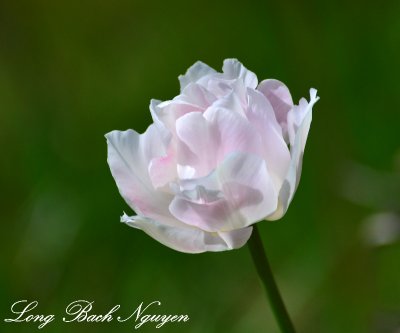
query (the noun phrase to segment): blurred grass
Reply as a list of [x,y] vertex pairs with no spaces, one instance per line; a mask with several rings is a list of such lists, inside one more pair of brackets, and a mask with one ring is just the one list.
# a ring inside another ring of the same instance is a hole
[[[117,304],[127,313],[141,302],[158,299],[163,302],[163,313],[189,313],[190,323],[165,325],[164,332],[278,332],[246,249],[216,254],[187,255],[167,249],[143,234],[118,223],[122,210],[130,211],[119,195],[106,163],[105,133],[111,130],[133,128],[142,133],[150,123],[149,102],[151,98],[170,99],[178,93],[177,76],[199,59],[220,70],[223,58],[236,57],[262,79],[272,77],[282,80],[290,87],[295,100],[307,95],[310,87],[318,88],[321,100],[315,107],[314,119],[305,156],[301,186],[287,214],[281,222],[263,224],[260,229],[281,289],[300,332],[397,332],[400,326],[400,242],[381,248],[368,247],[361,238],[364,220],[371,214],[387,208],[380,204],[384,195],[376,196],[377,203],[363,204],[343,192],[353,171],[348,162],[355,162],[382,173],[398,174],[399,139],[400,43],[400,3],[393,0],[379,3],[311,1],[188,2],[108,1],[20,1],[0,2],[0,137],[2,156],[0,171],[2,232],[0,237],[0,309],[2,318],[8,318],[10,304],[19,299],[39,300],[42,313],[59,313],[59,320],[67,303],[77,299],[94,300],[99,313]],[[67,325],[59,321],[49,324],[58,332],[119,332],[133,329],[130,323]],[[352,181],[353,193],[386,189],[361,177],[360,182]],[[36,327],[31,324],[6,325],[1,320],[2,332],[32,332]],[[399,192],[387,190],[392,212],[399,214]],[[144,332],[154,332],[154,326],[140,328]],[[391,188],[400,188],[397,175]]]

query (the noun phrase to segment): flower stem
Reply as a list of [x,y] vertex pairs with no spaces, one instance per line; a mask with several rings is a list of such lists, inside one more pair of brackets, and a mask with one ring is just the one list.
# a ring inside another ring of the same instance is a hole
[[263,245],[257,226],[253,224],[253,230],[252,235],[248,243],[251,254],[253,260],[260,278],[265,288],[268,300],[282,333],[296,333],[287,311],[273,276],[271,268],[264,249]]

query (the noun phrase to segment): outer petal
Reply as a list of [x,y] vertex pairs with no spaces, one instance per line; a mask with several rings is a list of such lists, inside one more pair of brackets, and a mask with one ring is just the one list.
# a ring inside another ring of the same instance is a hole
[[164,144],[159,132],[155,126],[151,125],[144,134],[140,135],[133,130],[121,131],[112,131],[106,135],[108,147],[108,163],[119,190],[122,196],[130,207],[140,214],[155,218],[165,223],[173,225],[181,224],[171,216],[168,210],[168,206],[172,198],[172,195],[161,191],[155,191],[148,174],[148,167],[152,159],[161,156],[165,154]]
[[284,137],[287,138],[287,115],[289,111],[293,108],[293,101],[289,90],[286,85],[279,81],[274,79],[269,79],[261,82],[257,88],[257,90],[264,94],[267,98],[271,104],[275,113],[276,118],[278,122],[282,128]]
[[193,193],[187,194],[184,190],[180,195],[176,195],[170,206],[171,213],[178,219],[185,223],[211,232],[230,231],[248,226],[266,217],[277,209],[277,194],[268,173],[264,160],[256,155],[241,153],[233,153],[225,159],[215,172],[206,177],[192,180],[183,183],[188,189],[192,188]]
[[297,128],[295,120],[294,122],[289,121],[290,129],[289,133],[294,133],[293,137],[291,137],[291,163],[285,180],[279,194],[279,205],[277,211],[266,219],[271,220],[275,220],[280,218],[285,214],[299,183],[301,174],[303,156],[310,126],[312,119],[312,108],[319,98],[316,94],[318,92],[314,89],[310,89],[310,101],[308,104],[300,103],[304,109],[300,110],[294,107],[293,112],[298,111],[301,118],[301,122]]
[[244,245],[250,237],[253,228],[246,228],[226,233],[209,233],[199,229],[188,226],[184,227],[176,227],[163,225],[154,220],[148,218],[137,216],[129,217],[125,215],[121,217],[121,222],[124,222],[132,227],[140,229],[150,236],[166,246],[178,251],[189,253],[199,253],[209,251],[215,252],[238,248]]
[[198,60],[195,64],[190,67],[184,75],[181,75],[177,78],[179,78],[181,91],[189,84],[193,82],[194,83],[198,81],[201,78],[207,75],[214,74],[217,72],[215,70],[204,63]]
[[310,102],[308,103],[304,97],[299,101],[299,105],[294,106],[292,110],[288,113],[287,120],[289,139],[291,146],[294,144],[298,129],[309,112],[311,112],[313,105],[320,99],[317,96],[317,91],[311,87],[310,92]]
[[242,79],[246,86],[255,89],[258,83],[257,76],[246,68],[236,59],[225,59],[223,65],[223,71],[225,78],[230,80],[235,79]]

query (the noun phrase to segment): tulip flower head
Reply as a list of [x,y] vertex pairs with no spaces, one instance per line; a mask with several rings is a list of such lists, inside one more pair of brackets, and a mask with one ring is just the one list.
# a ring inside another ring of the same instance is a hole
[[287,210],[299,183],[303,155],[312,117],[312,108],[319,98],[315,89],[310,89],[310,102],[303,98],[295,106],[288,88],[281,82],[270,78],[259,83],[256,75],[244,67],[237,59],[225,59],[221,73],[201,62],[197,62],[179,77],[181,93],[170,101],[151,100],[150,107],[153,122],[142,135],[132,130],[111,132],[106,134],[108,149],[108,163],[121,195],[137,215],[133,216],[123,215],[121,221],[146,233],[166,246],[182,252],[193,253],[230,250],[243,246],[251,236],[253,224],[263,220],[275,220],[281,218]]

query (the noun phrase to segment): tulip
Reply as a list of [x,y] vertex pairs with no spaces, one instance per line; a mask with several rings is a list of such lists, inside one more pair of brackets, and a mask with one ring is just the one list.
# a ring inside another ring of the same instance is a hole
[[312,107],[318,99],[315,88],[310,90],[310,103],[303,99],[295,106],[288,89],[282,82],[270,78],[259,83],[256,75],[234,59],[226,59],[221,74],[202,62],[196,62],[185,74],[179,77],[181,93],[170,101],[151,100],[150,110],[154,123],[141,135],[133,130],[111,132],[106,135],[108,147],[108,163],[121,195],[137,215],[130,217],[124,214],[121,221],[146,233],[163,244],[175,250],[190,253],[230,250],[243,246],[251,236],[253,224],[261,220],[276,220],[284,215],[292,199],[300,179],[302,159],[312,116]]

